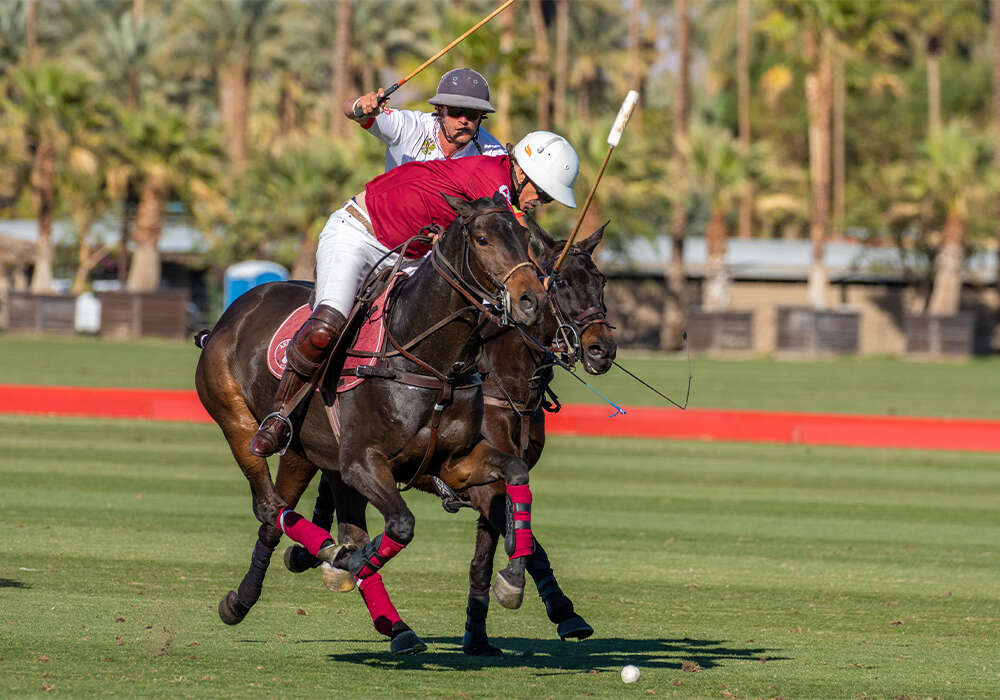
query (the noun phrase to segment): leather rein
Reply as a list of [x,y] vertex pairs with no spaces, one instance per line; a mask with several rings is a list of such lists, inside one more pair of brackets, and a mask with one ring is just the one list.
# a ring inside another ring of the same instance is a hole
[[[482,379],[474,365],[454,368],[450,374],[445,374],[410,352],[418,344],[468,312],[475,316],[478,330],[489,320],[501,326],[510,326],[510,297],[506,284],[515,271],[523,267],[538,265],[530,260],[515,264],[500,280],[490,273],[475,253],[472,246],[470,224],[480,216],[511,212],[507,207],[491,207],[460,218],[464,243],[460,273],[444,256],[440,247],[440,236],[434,240],[430,258],[436,272],[470,304],[454,311],[403,345],[395,339],[390,329],[390,316],[395,307],[388,298],[384,310],[386,316],[385,327],[387,339],[394,349],[385,351],[369,352],[350,351],[353,356],[376,357],[380,362],[373,367],[359,367],[353,372],[356,376],[377,377],[417,387],[438,390],[438,396],[434,406],[430,423],[431,433],[421,463],[400,491],[407,491],[426,472],[435,451],[443,412],[453,400],[454,391],[481,386]],[[427,374],[423,374],[389,369],[383,362],[391,356],[400,356],[426,370]],[[407,247],[415,240],[430,241],[429,236],[419,235],[410,239],[393,251],[402,249],[391,275],[395,276]],[[471,266],[474,258],[487,282],[495,288],[494,292],[486,290]],[[420,231],[442,232],[440,226],[432,225]],[[486,321],[479,315],[484,313]]]

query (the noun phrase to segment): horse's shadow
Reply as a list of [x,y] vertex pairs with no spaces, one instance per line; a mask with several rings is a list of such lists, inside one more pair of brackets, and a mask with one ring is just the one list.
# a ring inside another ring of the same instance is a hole
[[652,639],[606,638],[591,639],[581,642],[566,642],[555,639],[543,640],[515,637],[491,638],[490,642],[503,650],[503,657],[477,657],[465,655],[461,650],[461,637],[427,637],[428,651],[410,656],[389,656],[385,642],[373,642],[371,652],[330,653],[327,660],[388,668],[414,668],[426,670],[464,669],[493,666],[527,667],[555,672],[618,671],[624,664],[634,664],[644,668],[695,672],[712,669],[730,660],[751,660],[780,661],[788,658],[775,655],[775,650],[759,647],[738,647],[723,640],[683,639]]

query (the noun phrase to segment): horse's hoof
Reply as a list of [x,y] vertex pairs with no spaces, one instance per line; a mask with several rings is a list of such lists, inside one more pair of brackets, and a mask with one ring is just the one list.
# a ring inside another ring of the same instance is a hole
[[565,641],[570,638],[573,638],[581,640],[590,637],[594,632],[593,628],[580,616],[573,616],[559,623],[557,628],[557,632],[561,640]]
[[471,656],[488,657],[498,657],[504,654],[499,648],[493,646],[486,639],[478,639],[473,641],[467,633],[463,641],[462,649],[464,653]]
[[238,624],[244,619],[250,608],[239,602],[236,592],[231,590],[221,599],[218,608],[218,612],[221,619],[226,625],[234,625]]
[[426,651],[427,645],[411,630],[405,630],[390,640],[390,652],[394,655],[403,655],[420,653]]
[[322,579],[325,586],[333,591],[343,593],[351,592],[356,586],[355,578],[349,571],[334,567],[324,561],[321,563]]
[[302,573],[319,565],[319,560],[308,552],[305,548],[300,545],[294,545],[287,548],[283,555],[283,560],[286,567],[291,573]]
[[498,572],[495,577],[491,588],[494,597],[501,606],[510,609],[516,609],[520,607],[522,603],[524,595],[524,589],[523,585],[519,587],[512,584],[507,581],[502,572]]

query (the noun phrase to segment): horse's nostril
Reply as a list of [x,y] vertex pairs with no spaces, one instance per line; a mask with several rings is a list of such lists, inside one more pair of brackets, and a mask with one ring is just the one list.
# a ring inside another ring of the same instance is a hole
[[537,306],[537,301],[534,295],[529,293],[523,293],[519,299],[518,304],[520,309],[525,313],[534,313]]

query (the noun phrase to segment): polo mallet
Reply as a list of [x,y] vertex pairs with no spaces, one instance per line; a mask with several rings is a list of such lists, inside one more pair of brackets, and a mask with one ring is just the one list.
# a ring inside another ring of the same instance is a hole
[[593,184],[582,208],[572,233],[553,268],[553,274],[557,271],[574,241],[593,198],[597,187],[604,173],[614,149],[618,144],[639,98],[639,93],[634,90],[630,90],[623,102],[612,126],[607,140],[609,148]]
[[[386,89],[378,101],[379,105],[383,104],[389,97],[395,91],[461,42],[504,10],[515,2],[515,0],[507,0],[488,15],[431,57],[410,73]],[[354,111],[356,118],[364,115],[355,104]]]

